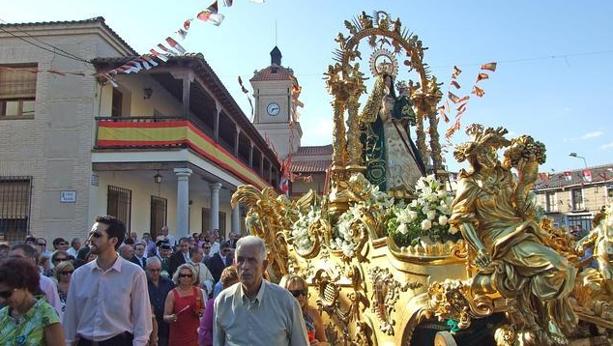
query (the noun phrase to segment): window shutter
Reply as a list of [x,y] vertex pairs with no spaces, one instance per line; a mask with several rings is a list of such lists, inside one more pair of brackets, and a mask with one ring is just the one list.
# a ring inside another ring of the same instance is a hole
[[31,67],[26,68],[22,67],[23,68],[6,68],[0,69],[0,99],[35,99],[36,91],[36,83],[37,73],[33,72],[36,69]]

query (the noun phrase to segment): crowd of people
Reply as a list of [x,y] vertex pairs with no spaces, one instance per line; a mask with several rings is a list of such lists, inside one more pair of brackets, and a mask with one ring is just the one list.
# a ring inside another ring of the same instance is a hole
[[265,242],[257,237],[231,234],[228,240],[222,241],[217,230],[177,239],[164,226],[154,240],[148,232],[139,237],[134,233],[127,234],[124,223],[111,216],[97,217],[84,243],[77,237],[68,242],[60,237],[52,241],[53,250],[49,250],[45,238],[28,237],[24,243],[0,246],[0,345],[161,345],[199,346],[208,345],[327,345],[321,317],[316,309],[308,305],[308,285],[302,277],[288,276],[278,285],[264,279],[267,263]]

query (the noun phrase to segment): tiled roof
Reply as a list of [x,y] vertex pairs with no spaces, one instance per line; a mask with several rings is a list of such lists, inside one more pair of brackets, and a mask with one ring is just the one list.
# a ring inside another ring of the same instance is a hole
[[126,47],[134,56],[139,54],[125,41],[113,30],[105,23],[105,17],[99,16],[91,18],[80,20],[53,21],[38,22],[20,23],[12,23],[0,24],[0,28],[21,27],[47,26],[60,25],[92,24],[100,23],[106,30]]
[[295,81],[295,78],[291,69],[280,66],[273,65],[260,70],[255,72],[253,77],[249,81],[263,81],[286,80],[291,80]]
[[325,173],[326,169],[331,165],[332,161],[331,159],[329,160],[310,160],[306,161],[296,160],[292,160],[291,165],[291,173]]
[[584,169],[566,171],[570,173],[570,180],[567,176],[566,172],[559,172],[548,174],[548,178],[545,178],[543,173],[539,174],[539,178],[535,184],[535,190],[554,189],[558,189],[567,187],[576,186],[596,184],[600,184],[608,182],[613,183],[613,164],[606,164],[608,165],[597,166],[589,168],[592,177],[591,182],[584,179],[583,174]]
[[301,146],[294,155],[295,156],[311,156],[328,155],[332,155],[333,153],[333,148],[331,144],[330,145],[318,146]]

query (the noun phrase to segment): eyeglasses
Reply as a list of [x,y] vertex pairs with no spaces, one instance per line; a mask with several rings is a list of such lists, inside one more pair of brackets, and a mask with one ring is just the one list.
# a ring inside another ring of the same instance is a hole
[[66,258],[55,258],[54,262],[59,262],[57,263],[67,261],[70,259]]
[[301,289],[303,290],[289,290],[289,291],[293,296],[297,298],[302,295],[305,296],[307,295],[307,290],[305,289]]
[[62,275],[66,275],[73,274],[74,271],[62,271],[61,273]]
[[179,274],[179,278],[189,277],[190,279],[192,276],[192,274]]
[[11,290],[1,291],[0,294],[0,298],[6,299],[10,298],[15,290],[13,289],[9,289]]

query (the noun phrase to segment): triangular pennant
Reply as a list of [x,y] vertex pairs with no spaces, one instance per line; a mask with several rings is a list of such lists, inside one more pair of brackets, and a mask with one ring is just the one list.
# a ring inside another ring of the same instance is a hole
[[488,63],[481,65],[481,69],[484,70],[488,70],[494,72],[495,72],[497,65],[497,63],[495,62],[490,62],[492,63]]
[[448,99],[452,101],[454,103],[458,103],[460,99],[459,97],[454,94],[450,92],[448,92]]
[[151,59],[151,57],[147,55],[143,55],[142,58],[148,62],[152,67],[155,67],[159,65],[155,60]]
[[453,67],[452,78],[452,79],[456,79],[462,72],[463,71],[458,68],[458,67],[454,65]]
[[175,51],[166,47],[162,44],[158,44],[157,47],[169,55],[174,56],[179,55]]
[[176,50],[181,54],[185,54],[186,52],[186,50],[176,41],[172,38],[167,36],[166,41],[170,46]]
[[233,3],[233,0],[225,0],[223,1],[225,6],[227,7],[231,7]]
[[219,13],[218,13],[211,14],[208,21],[212,24],[213,24],[217,26],[221,25],[221,24],[225,18],[225,17],[223,14]]
[[192,19],[188,19],[184,21],[183,25],[183,29],[186,31],[188,31],[189,30],[191,25]]
[[485,93],[485,91],[481,88],[475,85],[474,87],[473,85],[473,89],[471,93],[479,97],[483,97],[483,96]]
[[164,54],[158,52],[154,49],[150,49],[150,53],[157,58],[164,62],[167,62],[168,60],[167,56]]
[[451,81],[450,84],[456,88],[456,89],[460,89],[461,87],[458,82],[455,79]]
[[490,76],[486,73],[482,72],[478,74],[476,82],[478,82],[482,80],[490,78],[488,77]]
[[183,30],[184,29],[180,29],[176,32],[182,40],[186,40],[185,39],[187,35],[187,31]]

